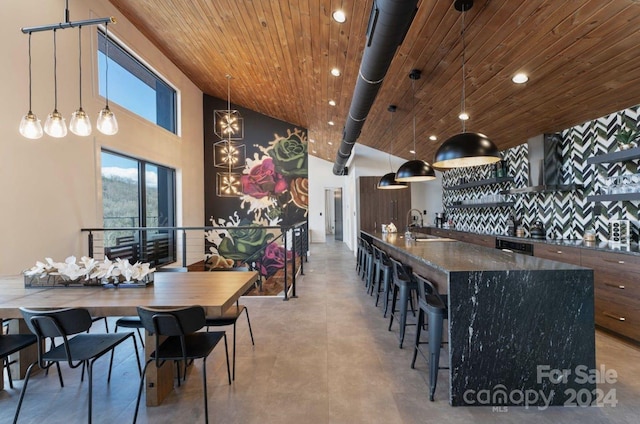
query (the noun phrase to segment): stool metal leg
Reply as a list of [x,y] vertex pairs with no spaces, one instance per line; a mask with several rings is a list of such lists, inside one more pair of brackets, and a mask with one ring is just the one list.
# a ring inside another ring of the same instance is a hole
[[428,317],[429,323],[429,369],[430,401],[433,401],[436,388],[439,366],[439,361],[442,338],[443,316],[441,313],[430,312]]

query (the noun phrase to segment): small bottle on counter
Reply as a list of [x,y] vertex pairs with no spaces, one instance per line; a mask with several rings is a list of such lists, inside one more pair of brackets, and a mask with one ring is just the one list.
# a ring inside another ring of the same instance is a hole
[[524,237],[524,228],[522,226],[518,226],[516,230],[516,237]]

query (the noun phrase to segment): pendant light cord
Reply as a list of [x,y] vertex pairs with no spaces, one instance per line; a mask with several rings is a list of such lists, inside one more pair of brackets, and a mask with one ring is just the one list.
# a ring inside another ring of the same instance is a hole
[[108,84],[109,78],[108,79],[109,65],[109,50],[108,27],[108,23],[105,23],[105,57],[106,55],[105,62],[105,94],[106,106],[107,110],[109,106]]
[[395,112],[395,108],[393,109],[392,110],[390,106],[389,111],[390,113],[391,111],[391,116],[389,130],[391,134],[391,139],[390,148],[391,152],[389,153],[388,157],[390,172],[393,172],[393,169],[391,161],[391,157],[393,150],[393,144],[394,146],[393,139],[393,115]]
[[415,160],[416,158],[416,121],[415,100],[415,79],[412,79],[412,100],[413,122],[413,156]]
[[[465,99],[466,95],[466,89],[465,66],[465,51],[466,49],[464,33],[465,33],[465,18],[466,10],[463,10],[461,22],[462,22],[461,36],[462,44],[462,85],[461,108],[461,114],[464,113],[466,114],[466,103]],[[466,131],[466,119],[461,119],[462,123],[462,132],[465,133]]]
[[29,35],[28,40],[28,49],[29,55],[28,53],[29,63],[29,113],[32,113],[32,65],[31,44],[31,37],[32,33],[30,32],[27,34]]
[[82,43],[81,30],[82,26],[79,26],[78,34],[79,56],[79,108],[82,109]]
[[56,29],[53,30],[54,52],[54,111],[57,111],[57,52],[56,33]]

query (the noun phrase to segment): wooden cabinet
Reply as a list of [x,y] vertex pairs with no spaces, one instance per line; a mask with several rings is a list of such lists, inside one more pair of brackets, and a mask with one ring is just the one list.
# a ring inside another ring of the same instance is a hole
[[582,265],[594,269],[595,307],[596,314],[595,318],[596,324],[636,340],[640,340],[640,257],[614,253],[605,253],[597,251],[586,250],[582,251]]
[[581,252],[583,249],[572,247],[568,247],[548,244],[540,243],[536,243],[533,248],[534,256],[561,262],[582,266],[581,257]]
[[435,236],[453,239],[472,244],[493,248],[495,248],[495,236],[483,234],[478,234],[461,231],[430,227],[430,234]]
[[385,190],[380,190],[376,187],[380,177],[359,177],[359,200],[360,230],[381,232],[381,224],[388,224],[393,222],[397,228],[399,232],[404,232],[406,225],[406,217],[408,212],[411,208],[411,189]]

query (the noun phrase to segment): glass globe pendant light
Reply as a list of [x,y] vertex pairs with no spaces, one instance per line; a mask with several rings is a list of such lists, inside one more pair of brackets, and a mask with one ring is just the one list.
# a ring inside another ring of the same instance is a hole
[[32,111],[32,79],[31,68],[32,70],[31,61],[31,32],[29,32],[28,46],[29,52],[29,111],[21,120],[19,128],[20,134],[26,138],[33,139],[38,139],[42,137],[43,133],[43,129],[40,121]]
[[109,107],[108,88],[108,80],[109,58],[108,50],[109,50],[108,28],[108,24],[105,22],[105,57],[106,55],[105,64],[105,97],[106,103],[104,108],[99,112],[97,122],[97,129],[102,133],[106,135],[115,135],[118,131],[118,124],[115,116]]
[[412,95],[413,103],[412,107],[413,113],[413,149],[414,159],[406,162],[402,164],[396,173],[396,181],[401,182],[418,182],[435,180],[436,176],[434,170],[429,163],[415,158],[416,153],[416,123],[415,100],[415,81],[421,78],[421,71],[416,69],[415,69],[410,72],[409,76],[412,82]]
[[57,53],[56,49],[57,45],[56,40],[56,29],[53,30],[54,50],[54,110],[48,116],[45,122],[44,129],[45,133],[55,138],[61,138],[67,135],[67,128],[64,117],[57,111]]
[[408,188],[408,184],[405,182],[400,182],[396,181],[396,174],[393,170],[391,163],[391,152],[393,152],[393,139],[394,135],[393,130],[393,115],[397,108],[395,105],[389,105],[388,110],[391,114],[390,126],[391,140],[390,152],[388,156],[389,158],[389,166],[391,171],[383,176],[379,181],[377,185],[377,189],[401,189]]
[[470,10],[473,5],[473,0],[455,0],[454,7],[460,12],[462,12],[462,29],[461,33],[462,47],[462,87],[461,110],[459,117],[462,122],[462,132],[447,139],[438,149],[436,153],[433,165],[436,169],[440,169],[444,170],[453,168],[474,166],[495,163],[501,159],[500,152],[493,142],[484,134],[471,132],[466,132],[465,122],[469,117],[465,109],[465,63],[464,16],[466,11]]
[[81,30],[82,26],[78,26],[79,61],[79,108],[72,115],[69,126],[71,132],[79,136],[90,136],[92,129],[91,122],[87,114],[82,107],[82,43]]

